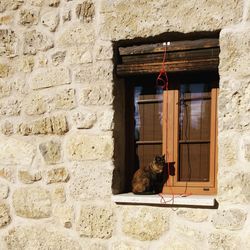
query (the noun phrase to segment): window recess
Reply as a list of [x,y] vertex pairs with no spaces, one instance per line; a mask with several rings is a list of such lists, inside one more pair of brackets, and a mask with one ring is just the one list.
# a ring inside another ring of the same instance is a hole
[[[170,176],[168,183],[164,184],[163,193],[168,194],[205,194],[210,195],[216,193],[217,179],[217,99],[219,78],[218,74],[219,54],[219,43],[218,38],[187,41],[173,41],[165,48],[162,43],[123,47],[119,47],[119,62],[116,69],[117,75],[125,79],[126,83],[125,90],[126,108],[125,112],[126,128],[126,147],[125,152],[126,164],[126,177],[127,186],[126,191],[130,191],[130,185],[133,174],[139,166],[148,165],[156,154],[166,154],[168,162],[175,162],[175,176]],[[156,85],[156,78],[162,66],[163,54],[166,49],[166,56],[165,68],[168,74],[168,89],[164,91]]]

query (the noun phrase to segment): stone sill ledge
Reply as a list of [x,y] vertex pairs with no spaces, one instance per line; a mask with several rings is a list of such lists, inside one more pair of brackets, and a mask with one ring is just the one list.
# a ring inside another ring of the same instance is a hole
[[112,201],[116,203],[121,204],[149,205],[168,206],[186,206],[207,207],[216,208],[217,201],[216,201],[214,196],[196,195],[192,195],[184,197],[182,196],[175,195],[173,199],[173,195],[162,195],[162,198],[161,196],[157,194],[153,195],[136,195],[132,193],[122,193],[124,194],[120,194],[114,195],[112,197]]

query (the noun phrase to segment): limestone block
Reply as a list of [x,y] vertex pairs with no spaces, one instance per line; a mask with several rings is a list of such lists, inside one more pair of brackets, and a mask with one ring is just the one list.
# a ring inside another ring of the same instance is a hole
[[29,2],[31,5],[41,7],[44,1],[45,0],[29,0]]
[[42,179],[41,172],[38,171],[34,172],[33,170],[33,172],[23,169],[24,170],[19,170],[18,173],[18,177],[21,182],[25,184],[31,184]]
[[3,15],[5,16],[1,16],[0,19],[0,25],[10,25],[13,21],[13,16],[11,15]]
[[53,201],[54,202],[58,203],[62,203],[66,201],[66,195],[64,187],[60,185],[58,186],[57,184],[55,187],[54,185],[51,191],[51,197]]
[[5,63],[0,63],[0,78],[4,78],[9,76],[10,72],[10,70],[11,70],[9,65]]
[[76,7],[76,15],[79,19],[84,21],[87,22],[87,23],[92,21],[94,17],[95,11],[95,7],[93,2],[91,1],[84,1],[82,4],[78,4]]
[[59,142],[55,141],[47,141],[49,142],[42,143],[39,145],[39,149],[44,159],[47,164],[55,164],[60,162],[61,160],[61,145]]
[[93,127],[96,122],[97,118],[96,113],[94,112],[87,111],[83,113],[81,112],[75,112],[73,115],[73,120],[75,124],[78,129],[88,129]]
[[32,89],[39,89],[51,87],[61,85],[68,84],[71,82],[70,78],[69,71],[67,68],[61,67],[48,67],[50,68],[46,68],[38,70],[31,75],[30,80],[30,85]]
[[10,214],[9,208],[5,203],[1,202],[0,203],[0,228],[1,228],[9,224],[11,219]]
[[68,127],[66,117],[62,115],[56,115],[58,116],[54,116],[42,118],[28,123],[21,123],[18,128],[18,132],[22,135],[28,135],[47,134],[51,134],[62,135],[68,132]]
[[18,116],[20,114],[21,110],[21,99],[11,98],[4,101],[0,102],[0,115],[9,116]]
[[92,205],[94,206],[88,205],[82,205],[79,217],[77,221],[77,228],[76,228],[79,233],[81,237],[85,237],[96,238],[107,239],[111,237],[112,236],[113,228],[113,214],[112,209],[111,207]]
[[112,167],[107,163],[98,164],[93,162],[89,162],[84,164],[76,164],[72,170],[71,168],[71,179],[69,185],[70,196],[77,201],[82,200],[80,201],[104,199],[112,195],[111,187],[112,185]]
[[163,208],[138,207],[135,209],[131,207],[124,207],[123,211],[122,226],[122,230],[126,235],[136,239],[144,241],[149,240],[156,240],[160,238],[162,234],[168,230],[169,226],[169,216],[167,211]]
[[180,209],[177,211],[177,215],[180,217],[192,222],[202,222],[207,221],[208,217],[208,211],[207,211],[203,209]]
[[52,11],[50,12],[49,12],[45,14],[41,17],[41,21],[44,26],[48,28],[51,32],[54,32],[56,29],[59,23],[59,17],[58,13],[57,13],[53,11]]
[[186,225],[182,223],[177,223],[179,224],[175,224],[175,231],[177,234],[178,235],[184,236],[190,239],[190,241],[194,241],[192,242],[199,241],[204,241],[202,240],[206,239],[206,234],[203,232],[195,228],[190,225]]
[[81,247],[77,241],[77,240],[73,239],[67,234],[61,232],[56,228],[49,226],[45,224],[44,225],[38,224],[31,225],[25,226],[19,226],[15,227],[8,231],[8,234],[3,238],[7,246],[8,250],[24,250],[33,249],[46,250],[50,249],[57,250],[67,249],[74,250],[81,250]]
[[14,183],[16,178],[15,177],[15,171],[16,173],[15,167],[11,166],[0,166],[0,177],[10,182]]
[[66,7],[66,8],[63,9],[62,14],[62,19],[63,23],[64,23],[71,20],[72,16],[71,10]]
[[64,47],[79,46],[83,44],[90,44],[94,42],[95,37],[94,32],[94,28],[91,23],[83,25],[78,23],[70,23],[72,24],[66,26],[65,29],[57,39],[55,43],[59,46]]
[[46,100],[44,97],[39,94],[35,92],[25,98],[24,108],[24,112],[28,115],[39,115],[45,113],[47,109],[47,105]]
[[37,11],[33,9],[22,9],[20,12],[19,23],[25,26],[28,26],[29,27],[38,23],[38,19],[39,15],[38,11]]
[[1,165],[19,165],[30,166],[32,162],[36,152],[36,148],[32,144],[19,140],[11,138],[1,137],[0,138],[0,159]]
[[1,125],[1,131],[4,135],[9,136],[13,134],[14,132],[13,124],[7,120]]
[[218,210],[214,216],[213,215],[212,221],[213,225],[217,228],[215,229],[221,229],[238,230],[243,228],[245,222],[247,217],[247,213],[244,211],[240,209],[235,209],[237,208],[234,209]]
[[67,54],[66,61],[71,64],[76,64],[91,63],[92,61],[92,55],[93,47],[91,46],[87,46],[81,45],[83,46],[77,46],[68,48],[67,50]]
[[95,243],[93,244],[92,244],[88,246],[89,248],[89,250],[108,250],[108,249],[106,245],[106,244]]
[[28,187],[22,187],[15,190],[13,194],[13,204],[15,211],[17,215],[22,217],[39,219],[40,218],[46,218],[51,216],[52,210],[51,198],[50,194],[47,190],[40,186],[30,186]]
[[99,120],[99,126],[101,130],[105,131],[109,131],[113,130],[114,126],[114,111],[112,110],[107,110],[101,114]]
[[31,30],[33,31],[28,31],[24,33],[24,40],[23,53],[26,54],[35,54],[39,51],[46,51],[54,46],[53,41],[49,37],[42,33],[35,30]]
[[28,56],[24,56],[18,57],[17,63],[18,71],[25,73],[28,73],[32,71],[34,67],[34,57],[29,55]]
[[[102,38],[106,40],[115,40],[154,36],[155,35],[162,34],[164,28],[164,32],[184,32],[184,33],[196,31],[211,31],[218,30],[230,24],[238,23],[242,20],[243,8],[243,0],[214,1],[212,5],[210,1],[203,0],[199,1],[182,1],[179,5],[175,0],[165,1],[161,1],[155,0],[151,1],[139,0],[132,0],[128,5],[126,0],[114,1],[105,0],[101,2],[100,11],[103,19],[100,33]],[[138,8],[142,12],[138,15]],[[187,20],[192,20],[192,22],[187,22]]]
[[10,96],[12,89],[12,87],[10,83],[5,80],[1,79],[0,80],[0,98],[8,96]]
[[70,110],[76,107],[75,89],[66,89],[65,90],[58,92],[58,94],[53,98],[52,109],[59,109],[66,110]]
[[66,151],[69,159],[75,161],[98,160],[96,159],[103,160],[108,160],[112,158],[113,154],[113,138],[109,135],[90,135],[78,132],[72,134],[67,138],[66,145]]
[[59,204],[61,205],[56,205],[53,210],[53,213],[54,215],[60,223],[61,224],[66,228],[71,228],[73,224],[74,220],[74,210],[72,206],[65,204]]
[[186,239],[182,239],[179,237],[174,236],[172,237],[171,237],[159,247],[159,250],[198,250],[197,246],[194,245],[192,241],[190,242],[189,243]]
[[230,29],[225,29],[221,32],[220,37],[220,49],[221,47],[220,56],[220,63],[219,68],[221,76],[228,75],[232,76],[235,75],[239,77],[243,77],[250,76],[248,69],[250,66],[250,50],[249,46],[250,34],[250,29],[248,25],[246,28],[238,29],[237,28],[232,30]]
[[51,7],[58,7],[60,3],[60,0],[46,0],[47,4]]
[[222,249],[233,249],[237,250],[238,249],[243,249],[239,246],[241,246],[240,238],[237,236],[231,233],[228,233],[221,231],[218,230],[210,234],[208,238],[209,248],[209,249],[213,250]]
[[16,35],[14,31],[10,29],[0,29],[0,54],[1,56],[6,55],[4,56],[12,57],[16,55],[17,45],[17,40]]
[[113,97],[114,99],[112,92],[112,87],[106,86],[93,86],[89,87],[85,87],[80,93],[80,103],[84,105],[111,105],[113,102]]
[[7,184],[0,182],[0,200],[8,198],[9,192],[9,186]]
[[96,49],[96,59],[99,60],[105,60],[112,59],[113,57],[113,47],[111,42],[101,41],[101,42],[97,44]]
[[83,64],[79,69],[75,70],[74,74],[76,83],[97,85],[95,84],[98,82],[103,84],[106,83],[110,86],[111,84],[112,86],[113,74],[113,66],[114,68],[112,61],[108,60],[104,61],[99,61],[93,64]]
[[57,66],[61,64],[64,60],[66,55],[66,51],[59,51],[53,54],[52,55],[51,57],[53,65]]
[[48,171],[47,170],[47,175],[46,180],[47,184],[62,182],[66,182],[68,181],[70,176],[69,177],[69,173],[66,168],[62,167],[58,167],[60,168],[55,168]]
[[0,13],[5,11],[6,10],[13,10],[17,9],[23,4],[24,0],[1,0],[0,3]]
[[247,161],[250,162],[250,142],[249,144],[245,144],[244,147],[244,156]]

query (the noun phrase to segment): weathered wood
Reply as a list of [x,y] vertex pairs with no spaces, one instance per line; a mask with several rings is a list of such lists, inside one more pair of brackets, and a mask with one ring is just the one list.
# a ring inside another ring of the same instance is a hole
[[125,47],[121,47],[119,48],[119,52],[121,56],[126,55],[133,55],[138,54],[153,53],[162,52],[165,50],[165,46],[167,51],[179,51],[195,49],[219,47],[219,40],[217,39],[200,39],[198,40],[175,41],[169,43],[171,44],[164,46],[163,43],[150,44],[135,46]]
[[[165,68],[168,73],[173,72],[197,71],[212,70],[218,70],[219,58],[213,58],[211,59],[202,59],[186,61],[173,61],[169,62],[169,61],[165,63]],[[148,63],[146,64],[123,64],[117,65],[117,69],[116,71],[118,76],[128,76],[133,75],[148,74],[159,73],[159,72],[162,67],[162,63]]]
[[[166,61],[191,60],[192,60],[204,58],[215,58],[219,56],[219,52],[220,52],[219,48],[209,48],[207,49],[199,49],[195,50],[181,51],[167,52],[166,55]],[[162,62],[163,58],[163,52],[158,53],[144,54],[136,55],[122,56],[121,59],[123,64],[129,64],[133,63],[134,64],[138,63]]]

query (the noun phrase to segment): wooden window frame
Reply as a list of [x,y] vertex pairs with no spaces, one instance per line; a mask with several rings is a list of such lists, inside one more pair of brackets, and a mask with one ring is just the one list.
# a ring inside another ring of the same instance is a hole
[[207,195],[216,194],[217,190],[217,169],[218,171],[217,154],[218,150],[217,145],[217,104],[218,88],[211,88],[211,109],[210,142],[210,159],[209,178],[209,182],[178,181],[178,166],[179,162],[178,151],[178,139],[179,123],[178,119],[179,111],[179,90],[170,90],[164,91],[163,96],[163,154],[167,155],[168,162],[175,162],[175,176],[169,176],[168,182],[164,185],[163,189],[163,193],[170,194],[194,194]]

